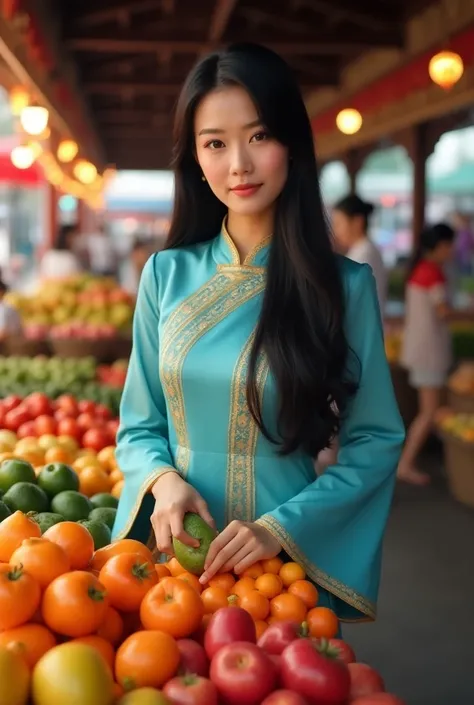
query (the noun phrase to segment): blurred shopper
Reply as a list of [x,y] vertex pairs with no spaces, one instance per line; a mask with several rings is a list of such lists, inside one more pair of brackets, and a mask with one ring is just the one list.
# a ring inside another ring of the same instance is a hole
[[21,334],[22,330],[22,325],[20,316],[17,310],[4,301],[5,294],[8,292],[8,286],[0,278],[0,341],[4,341],[8,336]]
[[453,218],[453,224],[456,234],[454,248],[454,258],[457,272],[462,275],[470,275],[473,273],[474,261],[474,232],[469,218],[466,214],[460,213],[456,213]]
[[111,237],[107,230],[106,226],[102,224],[96,232],[87,235],[86,239],[89,257],[90,267],[92,273],[98,276],[117,276],[118,262],[118,257]]
[[417,391],[419,404],[418,414],[409,429],[406,442],[398,468],[398,479],[423,486],[430,481],[430,477],[416,468],[416,461],[433,427],[434,418],[442,400],[441,394],[452,362],[451,339],[448,323],[449,311],[446,276],[442,268],[452,259],[455,232],[449,225],[441,223],[425,229],[421,234],[419,246],[415,254],[407,280],[405,324],[401,358],[401,363],[408,370],[411,384]]
[[45,252],[40,263],[40,280],[55,279],[63,279],[72,276],[81,272],[82,268],[79,259],[74,251],[75,247],[75,242],[78,236],[78,232],[77,225],[73,224],[60,226],[55,243],[53,248]]
[[333,208],[332,225],[338,249],[350,259],[359,263],[369,264],[375,277],[380,308],[383,314],[385,306],[388,280],[386,268],[379,250],[368,235],[369,221],[374,209],[373,204],[364,201],[357,195],[351,194],[339,201]]

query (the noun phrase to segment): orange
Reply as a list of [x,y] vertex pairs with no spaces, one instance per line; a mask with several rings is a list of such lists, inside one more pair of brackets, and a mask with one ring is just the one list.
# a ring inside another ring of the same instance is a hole
[[0,646],[8,647],[13,646],[17,647],[21,653],[31,670],[44,654],[56,645],[57,642],[55,636],[45,627],[41,625],[29,623],[0,633]]
[[168,568],[165,564],[157,563],[159,564],[155,564],[155,569],[158,575],[159,580],[160,580],[165,577],[170,577],[171,574]]
[[106,613],[104,620],[97,631],[97,635],[105,639],[115,646],[120,642],[124,631],[124,622],[119,612],[110,606]]
[[277,557],[276,557],[262,561],[262,568],[264,573],[270,573],[278,575],[280,570],[283,565],[283,561]]
[[43,453],[37,450],[25,450],[21,455],[22,459],[30,463],[34,466],[40,466],[44,461],[44,457]]
[[129,636],[119,648],[116,655],[115,672],[119,685],[125,686],[127,690],[145,687],[160,688],[176,674],[180,660],[180,653],[175,640],[169,635],[160,631],[139,631]]
[[306,621],[308,625],[309,632],[311,637],[320,638],[325,638],[329,639],[337,636],[339,628],[339,623],[336,614],[330,609],[326,607],[315,607],[309,611],[306,617]]
[[237,581],[233,587],[231,593],[236,595],[240,597],[247,592],[251,590],[255,589],[255,579],[248,577],[244,577]]
[[317,588],[309,580],[297,580],[288,587],[288,593],[295,595],[302,600],[308,609],[316,608],[319,596]]
[[223,587],[208,587],[202,592],[201,597],[205,613],[212,614],[219,609],[229,606],[229,598],[228,593]]
[[115,451],[115,446],[107,446],[97,453],[97,458],[103,467],[110,471],[116,468]]
[[229,595],[233,590],[236,581],[234,577],[231,573],[222,573],[214,576],[209,582],[209,587],[219,587],[225,589]]
[[51,527],[43,534],[43,538],[56,544],[62,548],[66,554],[73,570],[83,570],[87,568],[93,556],[94,550],[94,544],[92,536],[86,528],[78,523],[68,521],[56,524]]
[[74,460],[73,454],[64,448],[59,446],[55,446],[46,450],[44,457],[44,463],[46,464],[58,462],[59,463],[71,464]]
[[90,467],[96,467],[101,468],[100,464],[96,457],[91,455],[84,455],[79,457],[73,462],[72,467],[77,473],[81,473],[85,468]]
[[23,540],[30,538],[38,538],[42,535],[39,525],[20,511],[16,511],[1,522],[0,523],[0,562],[8,563],[14,551],[22,544]]
[[111,488],[110,480],[109,477],[105,471],[97,467],[91,466],[82,469],[82,470],[79,476],[79,491],[88,497],[101,493],[107,493]]
[[256,620],[255,623],[257,641],[263,634],[268,628],[268,626],[269,626],[267,622],[262,620]]
[[187,572],[180,564],[175,557],[173,557],[165,564],[169,571],[172,577],[176,577],[182,574]]
[[196,575],[186,572],[178,575],[177,578],[184,581],[194,589],[195,589],[198,594],[201,594],[203,587],[199,581],[199,579]]
[[250,614],[254,620],[265,620],[270,612],[270,603],[267,597],[263,595],[256,590],[245,592],[241,597],[239,606]]
[[111,484],[114,485],[123,480],[123,473],[119,470],[113,470],[110,474],[109,476]]
[[191,635],[200,625],[205,610],[199,594],[183,580],[171,577],[162,579],[159,584],[150,589],[143,599],[140,608],[140,619],[145,629],[164,631],[177,639]]
[[298,597],[289,593],[281,594],[272,599],[270,603],[271,616],[276,618],[279,621],[287,621],[285,620],[295,621],[300,623],[304,621],[306,617],[307,611],[306,607],[303,601]]
[[120,481],[114,484],[111,491],[112,496],[118,499],[119,499],[123,490],[124,482],[125,481],[121,480]]
[[240,577],[249,577],[255,579],[263,575],[263,569],[261,563],[257,562],[248,568],[240,574]]
[[255,589],[267,598],[272,599],[281,593],[283,585],[280,577],[273,573],[265,573],[255,581]]
[[304,580],[306,576],[304,569],[300,565],[295,562],[289,562],[284,564],[283,564],[279,572],[279,575],[282,580],[284,586],[287,587],[298,580]]

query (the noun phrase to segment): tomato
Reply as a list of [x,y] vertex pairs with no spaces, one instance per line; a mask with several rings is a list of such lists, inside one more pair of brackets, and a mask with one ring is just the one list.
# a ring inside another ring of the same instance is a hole
[[291,621],[283,621],[271,624],[258,641],[258,646],[269,654],[281,655],[286,647],[296,639],[305,635],[304,631],[299,623]]
[[158,583],[158,577],[153,562],[144,561],[140,554],[125,553],[110,558],[101,570],[99,576],[99,580],[106,589],[112,607],[124,612],[131,612],[138,611],[142,601],[149,589]]
[[351,699],[355,699],[359,697],[376,693],[380,693],[385,691],[385,686],[382,678],[373,668],[366,664],[362,663],[351,663],[348,665],[350,676],[351,686],[350,693]]
[[21,405],[14,408],[5,415],[4,426],[6,429],[15,432],[24,424],[32,420],[30,415],[27,409]]
[[207,677],[209,673],[209,661],[203,647],[198,643],[192,639],[179,639],[177,644],[180,654],[179,674],[184,675],[189,673],[204,677]]
[[85,570],[88,566],[94,554],[94,543],[91,535],[87,529],[83,526],[74,522],[64,521],[50,527],[43,535],[43,538],[56,544],[62,548],[66,554],[73,570]]
[[41,535],[41,530],[38,524],[20,511],[16,511],[1,522],[0,523],[0,562],[8,563],[14,551],[22,544],[23,540],[34,537],[39,538]]
[[91,428],[88,430],[86,430],[82,439],[82,446],[85,448],[91,448],[94,450],[99,451],[109,445],[110,440],[109,436],[106,431],[102,430],[98,428]]
[[22,398],[16,395],[9,395],[3,399],[2,404],[3,409],[8,412],[17,407],[22,403]]
[[44,394],[40,392],[34,392],[26,397],[23,402],[33,418],[44,415],[51,415],[53,411],[53,406],[49,398]]
[[289,690],[277,690],[270,694],[260,705],[307,705],[307,701],[299,694]]
[[26,661],[21,654],[9,648],[4,647],[0,647],[0,702],[3,705],[23,705],[28,702],[30,675]]
[[94,414],[95,410],[95,406],[96,406],[94,402],[90,400],[82,400],[78,402],[78,409],[80,414],[86,413],[90,414]]
[[60,409],[64,411],[70,416],[76,417],[78,415],[79,411],[77,400],[71,395],[64,394],[57,398],[55,404],[56,409],[59,410]]
[[16,549],[11,558],[11,565],[22,565],[29,575],[31,575],[38,583],[43,590],[58,576],[70,571],[70,562],[65,552],[61,547],[46,539],[42,538],[30,538],[23,541],[20,547]]
[[407,705],[406,703],[396,696],[392,694],[386,693],[379,693],[360,697],[355,700],[351,701],[351,705]]
[[61,408],[58,408],[54,413],[54,418],[58,423],[63,420],[66,419],[71,419],[75,418],[74,416],[67,411]]
[[281,678],[283,687],[297,692],[314,705],[345,705],[350,693],[350,677],[348,666],[342,662],[328,655],[326,651],[322,646],[308,639],[299,639],[294,641],[283,651],[281,659]]
[[53,705],[53,703],[87,703],[87,705],[108,705],[112,702],[113,682],[110,670],[103,658],[95,649],[86,644],[70,642],[57,646],[45,654],[34,669],[32,680],[32,699],[35,705]]
[[58,436],[68,436],[76,439],[77,441],[81,436],[81,431],[77,423],[76,419],[70,417],[58,420],[57,431]]
[[242,642],[242,641],[256,643],[256,631],[254,622],[251,616],[244,610],[239,607],[232,606],[220,609],[212,615],[206,630],[204,640],[204,647],[208,657],[212,659],[222,647],[237,641]]
[[97,404],[95,408],[95,410],[94,414],[96,418],[99,418],[105,421],[108,421],[112,419],[112,414],[109,408],[106,406],[102,404]]
[[32,669],[44,654],[56,645],[56,638],[47,628],[39,624],[29,623],[0,633],[0,647],[13,646],[19,649],[28,666]]
[[203,605],[198,593],[184,581],[171,577],[164,578],[147,593],[143,599],[140,609],[140,618],[145,629],[161,630],[177,638],[188,636],[194,632],[200,624],[204,611]]
[[51,582],[43,594],[42,613],[45,624],[54,632],[65,636],[76,637],[86,636],[92,634],[98,630],[105,618],[109,607],[109,601],[104,588],[98,580],[92,574],[85,571],[74,571],[60,576]]
[[145,561],[153,562],[153,555],[151,552],[145,545],[138,541],[133,539],[123,539],[115,541],[111,544],[95,551],[90,566],[91,570],[99,572],[109,559],[116,555],[127,553],[136,553],[142,556]]
[[45,435],[55,435],[57,423],[54,417],[46,415],[41,415],[35,419],[35,423],[36,431],[38,436]]
[[19,427],[17,431],[17,435],[18,439],[36,436],[36,428],[35,421],[27,421]]
[[351,646],[341,639],[329,639],[329,645],[334,648],[338,651],[337,658],[348,664],[356,662],[356,656],[354,651]]
[[264,698],[271,692],[275,685],[276,677],[276,670],[269,656],[255,644],[239,641],[222,647],[211,661],[210,676],[226,705],[259,705]]
[[23,571],[23,566],[18,566],[14,567],[7,564],[0,564],[0,631],[11,629],[19,626],[29,621],[33,616],[40,605],[41,597],[41,590],[37,581],[27,573]]
[[78,415],[77,419],[77,423],[80,429],[84,432],[94,427],[95,423],[95,419],[93,415],[89,412],[83,412]]
[[164,696],[167,696],[174,705],[218,705],[218,696],[216,686],[209,679],[192,674],[186,674],[188,675],[176,677],[167,682],[163,689]]

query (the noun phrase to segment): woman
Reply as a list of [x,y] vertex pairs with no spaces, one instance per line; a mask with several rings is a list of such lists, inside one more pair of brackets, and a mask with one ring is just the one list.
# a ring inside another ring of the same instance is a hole
[[452,363],[451,338],[447,320],[451,311],[448,305],[447,285],[443,267],[452,259],[455,233],[449,225],[442,223],[427,228],[422,232],[419,245],[412,264],[407,282],[406,299],[406,308],[401,361],[408,371],[411,385],[418,391],[419,411],[410,427],[398,470],[399,479],[416,485],[426,485],[430,480],[430,476],[416,468],[416,460],[433,428],[436,413],[442,402],[442,390]]
[[49,250],[43,255],[40,265],[40,280],[59,279],[63,279],[80,273],[82,269],[78,258],[74,252],[74,246],[78,233],[76,225],[62,225],[59,229],[53,249]]
[[368,236],[369,219],[374,209],[373,205],[362,200],[359,196],[352,194],[342,199],[334,206],[332,224],[336,240],[340,250],[349,258],[357,262],[369,264],[372,269],[376,281],[379,303],[382,314],[384,310],[387,292],[387,272],[380,251]]
[[[321,601],[346,619],[374,618],[379,578],[382,536],[389,511],[403,431],[386,362],[374,282],[369,269],[335,256],[325,224],[310,124],[298,86],[285,62],[263,46],[239,45],[204,58],[188,76],[178,103],[174,135],[175,206],[166,250],[152,256],[142,274],[134,324],[134,345],[122,401],[117,457],[126,479],[114,529],[115,538],[127,536],[147,540],[151,526],[159,552],[171,553],[173,536],[197,545],[183,530],[184,512],[195,511],[220,531],[208,553],[202,583],[222,569],[240,572],[256,561],[282,553],[305,565],[308,576],[319,585]],[[337,433],[341,440],[340,462],[315,481],[313,460]]]

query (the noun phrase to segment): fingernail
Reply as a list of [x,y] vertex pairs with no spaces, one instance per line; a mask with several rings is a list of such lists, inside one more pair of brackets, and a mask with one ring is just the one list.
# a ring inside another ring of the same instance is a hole
[[205,584],[207,581],[207,575],[205,573],[199,578],[199,582],[202,584]]

